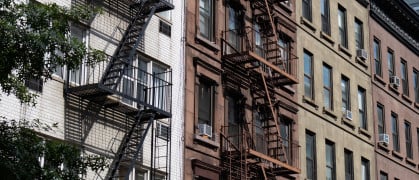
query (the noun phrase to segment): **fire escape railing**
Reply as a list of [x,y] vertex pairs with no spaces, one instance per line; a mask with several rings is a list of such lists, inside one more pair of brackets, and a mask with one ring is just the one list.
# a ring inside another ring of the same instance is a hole
[[[274,73],[286,74],[293,78],[297,79],[297,69],[298,59],[295,55],[291,53],[290,49],[286,49],[278,44],[278,41],[274,41],[269,38],[263,36],[263,33],[258,31],[251,27],[246,27],[242,29],[227,30],[223,32],[222,45],[222,54],[225,59],[231,59],[237,63],[245,66],[246,63],[248,68],[256,68],[260,66],[262,67],[263,71],[267,73],[267,75],[272,75],[272,72],[279,70],[279,72]],[[238,55],[243,54],[254,56],[252,61],[249,56],[246,60],[241,56]],[[258,59],[262,59],[262,61],[257,61]],[[239,60],[240,57],[243,60]],[[276,68],[270,68],[272,67],[278,67]]]

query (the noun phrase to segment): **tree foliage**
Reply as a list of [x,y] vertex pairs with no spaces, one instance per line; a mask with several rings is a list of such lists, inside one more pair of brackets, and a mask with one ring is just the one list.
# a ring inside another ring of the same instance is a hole
[[34,129],[41,128],[44,130],[53,130],[53,127],[43,124],[38,121],[28,122],[30,121],[6,121],[5,118],[1,118],[0,127],[0,174],[2,174],[2,179],[82,179],[82,175],[86,174],[89,168],[94,171],[103,170],[107,164],[104,157],[96,155],[83,155],[80,149],[73,145],[56,140],[46,140],[35,133]]
[[53,4],[43,4],[32,1],[28,3],[17,3],[13,0],[0,0],[0,7],[0,87],[2,91],[7,94],[14,94],[19,98],[22,103],[35,103],[36,94],[30,93],[24,84],[24,79],[38,79],[42,78],[46,80],[50,79],[55,67],[65,65],[70,69],[75,69],[82,63],[83,58],[90,62],[104,60],[104,54],[96,50],[86,48],[84,44],[75,38],[71,37],[70,28],[70,23],[73,23],[87,20],[94,16],[98,11],[84,8],[73,8],[69,9]]

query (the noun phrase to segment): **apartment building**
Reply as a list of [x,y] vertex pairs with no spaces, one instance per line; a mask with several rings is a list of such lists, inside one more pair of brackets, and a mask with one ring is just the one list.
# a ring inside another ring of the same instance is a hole
[[[77,37],[89,47],[103,51],[109,56],[107,61],[94,64],[83,63],[79,69],[69,71],[66,67],[57,67],[52,79],[46,82],[40,81],[27,81],[26,83],[30,90],[39,94],[36,107],[22,104],[13,96],[2,96],[0,104],[0,115],[14,120],[25,119],[29,120],[37,119],[46,124],[58,123],[58,128],[54,131],[40,132],[41,136],[61,140],[78,145],[87,154],[93,153],[102,155],[108,158],[110,166],[102,172],[89,172],[85,179],[119,179],[127,177],[131,179],[182,179],[182,157],[183,144],[182,139],[183,111],[183,68],[181,39],[183,30],[183,2],[162,0],[154,1],[72,0],[40,0],[39,3],[56,3],[64,7],[81,8],[101,8],[103,13],[97,14],[89,20],[84,22],[71,22],[71,33],[73,37]],[[180,112],[175,115],[171,112]]]
[[186,32],[185,57],[186,71],[185,82],[184,175],[185,179],[252,179],[256,178],[273,179],[294,179],[300,172],[299,161],[298,126],[296,96],[298,80],[296,76],[297,65],[296,50],[295,1],[273,0],[226,0],[222,1],[214,0],[201,0],[199,1],[187,1],[185,14],[186,20]]
[[418,165],[419,159],[419,105],[419,90],[418,86],[419,52],[419,16],[403,1],[391,1],[387,0],[381,1],[372,0],[370,7],[370,19],[369,23],[370,31],[370,35],[369,39],[371,56],[369,65],[370,64],[372,72],[372,90],[375,137],[376,166],[376,174],[380,180],[395,179],[419,179],[419,173]]
[[369,2],[364,0],[351,1],[343,0],[302,0],[296,2],[297,36],[297,54],[299,58],[298,69],[298,78],[300,82],[297,89],[297,95],[299,108],[298,115],[298,124],[299,140],[301,147],[301,172],[300,179],[340,179],[352,180],[357,179],[375,179],[374,129],[371,81],[371,66],[369,62],[369,42],[368,15]]

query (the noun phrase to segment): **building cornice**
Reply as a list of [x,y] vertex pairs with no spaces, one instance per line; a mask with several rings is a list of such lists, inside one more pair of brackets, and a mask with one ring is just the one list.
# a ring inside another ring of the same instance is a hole
[[419,55],[419,42],[411,36],[404,30],[398,25],[379,7],[373,2],[371,2],[370,7],[371,16],[386,29],[391,33],[414,52],[418,55]]

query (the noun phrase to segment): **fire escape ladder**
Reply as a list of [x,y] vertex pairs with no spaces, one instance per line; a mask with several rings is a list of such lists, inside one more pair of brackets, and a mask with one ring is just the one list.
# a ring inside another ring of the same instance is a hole
[[[141,110],[136,118],[134,123],[129,130],[125,135],[123,139],[113,162],[110,167],[110,174],[108,179],[111,180],[116,178],[118,179],[123,177],[127,180],[129,179],[129,175],[134,167],[138,157],[139,153],[142,148],[148,131],[149,131],[150,127],[154,121],[155,116],[155,112],[151,110]],[[126,174],[122,174],[118,173],[119,168],[122,162],[128,162],[129,164]]]
[[136,54],[137,49],[142,41],[147,27],[152,17],[156,10],[157,5],[153,3],[148,3],[150,2],[146,0],[132,6],[135,12],[135,16],[132,20],[124,34],[124,35],[113,56],[99,84],[103,88],[112,92],[116,91],[119,84],[123,75],[127,68],[132,62]]

